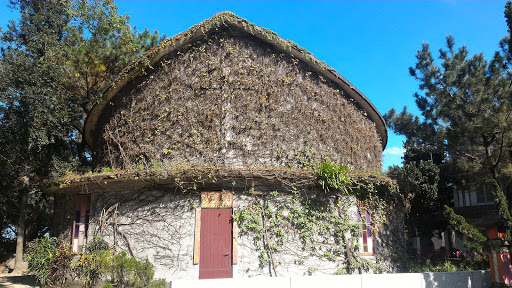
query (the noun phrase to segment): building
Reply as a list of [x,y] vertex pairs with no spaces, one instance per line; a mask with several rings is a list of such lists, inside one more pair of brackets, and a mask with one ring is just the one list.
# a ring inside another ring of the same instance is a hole
[[[86,137],[97,173],[62,179],[49,191],[55,194],[54,235],[72,242],[74,252],[78,252],[92,236],[99,235],[139,260],[147,258],[155,265],[156,276],[169,280],[183,279],[326,274],[374,271],[396,271],[400,268],[398,260],[406,250],[403,226],[403,200],[389,179],[381,176],[381,154],[386,145],[387,131],[381,115],[369,100],[346,79],[298,45],[229,12],[223,12],[156,46],[124,70],[104,94],[104,98],[90,111],[85,124]],[[324,190],[318,181],[318,173],[311,169],[324,160],[334,163],[343,162],[359,174],[345,178],[346,184],[355,186],[348,195],[341,189]]]

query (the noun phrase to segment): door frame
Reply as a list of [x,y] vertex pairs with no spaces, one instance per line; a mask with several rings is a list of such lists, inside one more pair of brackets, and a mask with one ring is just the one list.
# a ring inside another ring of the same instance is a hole
[[[233,193],[226,191],[206,191],[201,193],[201,208],[196,208],[195,227],[195,237],[194,244],[193,265],[200,265],[201,246],[200,248],[201,231],[203,230],[201,227],[201,214],[202,209],[216,208],[217,209],[231,209],[231,215],[236,212],[233,206]],[[238,229],[236,221],[232,217],[231,224],[231,267],[238,264]],[[233,272],[233,268],[231,268],[231,276]]]

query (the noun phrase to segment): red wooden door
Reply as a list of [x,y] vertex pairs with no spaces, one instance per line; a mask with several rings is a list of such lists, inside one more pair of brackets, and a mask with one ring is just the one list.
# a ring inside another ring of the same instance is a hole
[[201,209],[201,216],[200,249],[199,272],[199,279],[226,278],[232,278],[232,209]]

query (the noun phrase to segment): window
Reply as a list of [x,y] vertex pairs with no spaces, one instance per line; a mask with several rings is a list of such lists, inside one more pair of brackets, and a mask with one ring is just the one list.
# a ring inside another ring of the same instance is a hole
[[493,203],[494,199],[494,197],[492,194],[492,189],[490,185],[482,184],[477,187],[476,195],[477,201],[478,204],[482,204]]
[[371,217],[369,213],[366,209],[364,201],[360,201],[358,214],[361,225],[361,230],[362,230],[359,241],[360,241],[360,250],[362,255],[373,255],[373,240],[371,228]]
[[77,253],[82,251],[83,247],[87,242],[87,236],[89,222],[90,202],[90,195],[76,195],[75,200],[75,214],[73,228],[72,246],[73,252]]

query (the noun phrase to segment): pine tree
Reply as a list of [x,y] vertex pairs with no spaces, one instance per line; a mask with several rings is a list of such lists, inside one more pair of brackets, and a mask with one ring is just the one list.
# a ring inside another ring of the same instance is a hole
[[[471,56],[465,46],[455,48],[455,41],[452,35],[446,36],[446,49],[440,49],[438,62],[434,57],[428,44],[424,43],[416,56],[417,61],[414,67],[409,68],[410,75],[419,81],[419,92],[414,94],[416,104],[421,113],[421,117],[415,116],[408,112],[406,108],[398,114],[392,109],[385,116],[390,128],[407,138],[407,155],[416,154],[425,160],[425,152],[438,158],[437,166],[445,171],[441,174],[445,179],[437,189],[447,189],[454,186],[474,185],[487,179],[497,183],[497,198],[507,197],[506,203],[501,203],[502,207],[501,211],[509,210],[512,199],[512,109],[512,4],[509,0],[505,7],[505,16],[508,28],[508,34],[500,43],[500,50],[495,52],[488,62],[482,53]],[[500,213],[503,221],[511,224],[510,213]],[[405,160],[419,161],[410,158]]]

